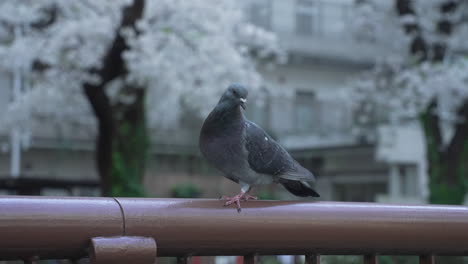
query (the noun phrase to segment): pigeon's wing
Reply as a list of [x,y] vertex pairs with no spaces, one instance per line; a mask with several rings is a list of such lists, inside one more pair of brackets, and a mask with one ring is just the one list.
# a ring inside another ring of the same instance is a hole
[[294,180],[315,181],[314,177],[311,172],[304,168],[293,159],[287,151],[272,138],[261,128],[251,121],[246,120],[245,141],[245,146],[248,153],[248,162],[251,169],[258,173],[271,175],[280,178]]

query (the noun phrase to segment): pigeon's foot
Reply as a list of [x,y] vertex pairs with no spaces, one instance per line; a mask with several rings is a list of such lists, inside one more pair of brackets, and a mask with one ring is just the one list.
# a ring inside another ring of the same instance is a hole
[[219,199],[224,200],[226,200],[226,202],[224,205],[224,206],[228,206],[235,203],[237,207],[237,210],[240,214],[241,210],[240,201],[257,200],[258,198],[254,196],[252,196],[247,193],[244,193],[242,192],[237,195],[232,197],[224,196],[223,196]]
[[241,201],[244,194],[245,193],[241,193],[237,195],[232,197],[230,197],[224,196],[220,199],[228,201],[224,204],[224,206],[228,206],[235,203],[236,204],[238,213],[242,212],[241,211],[240,201]]
[[248,193],[245,193],[241,200],[243,201],[254,200],[258,200],[258,197],[249,195]]

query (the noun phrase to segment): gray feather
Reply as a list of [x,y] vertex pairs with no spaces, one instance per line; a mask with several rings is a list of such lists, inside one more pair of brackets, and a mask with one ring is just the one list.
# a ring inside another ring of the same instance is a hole
[[291,157],[289,153],[259,126],[245,118],[241,108],[245,107],[247,92],[244,87],[237,85],[231,85],[221,98],[217,105],[205,120],[200,133],[199,145],[202,153],[212,165],[224,173],[226,177],[244,186],[249,186],[276,182],[280,183],[289,191],[298,196],[319,196],[307,183],[315,180],[313,174],[303,167]]
[[294,180],[315,181],[313,174],[296,162],[285,149],[272,138],[261,128],[254,123],[248,120],[245,120],[246,132],[246,148],[248,152],[248,161],[251,168],[256,172],[271,175],[280,178]]

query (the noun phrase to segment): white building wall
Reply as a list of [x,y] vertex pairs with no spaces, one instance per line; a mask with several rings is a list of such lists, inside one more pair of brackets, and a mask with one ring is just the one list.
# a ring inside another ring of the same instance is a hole
[[[415,202],[426,202],[428,195],[428,179],[427,170],[426,147],[424,140],[424,134],[418,122],[414,122],[395,126],[381,126],[378,130],[378,141],[376,153],[376,159],[388,163],[390,167],[389,176],[390,189],[388,197],[381,197],[382,201],[397,202],[403,198],[406,202],[409,199]],[[416,171],[407,175],[401,175],[400,166],[415,166]],[[412,189],[419,191],[416,193],[405,193],[403,189]],[[416,187],[405,186],[405,184],[416,184]],[[403,177],[416,177],[416,179],[406,179]]]
[[295,5],[293,3],[296,1],[273,0],[271,1],[272,9],[272,27],[273,31],[278,32],[294,32],[295,28],[295,21],[293,16],[294,12]]
[[[360,73],[362,69],[338,66],[319,64],[315,65],[311,64],[291,63],[286,65],[278,66],[271,70],[262,69],[261,72],[266,82],[266,86],[273,89],[272,93],[269,111],[271,130],[281,136],[297,134],[295,130],[296,125],[295,114],[296,92],[312,92],[316,95],[317,103],[322,103],[321,107],[324,122],[337,120],[343,117],[338,115],[347,115],[345,118],[347,123],[351,124],[351,117],[346,104],[342,95],[346,93],[346,84],[348,80]],[[342,142],[341,137],[350,135],[349,133],[343,134],[344,131],[338,131],[334,128],[331,129],[325,133],[329,141],[337,142],[336,134],[340,134],[338,142]],[[331,125],[322,123],[317,123],[317,127]],[[301,137],[306,136],[310,137],[312,135],[301,135]]]
[[8,75],[4,72],[0,72],[0,111],[3,112],[6,108],[11,99],[11,83]]

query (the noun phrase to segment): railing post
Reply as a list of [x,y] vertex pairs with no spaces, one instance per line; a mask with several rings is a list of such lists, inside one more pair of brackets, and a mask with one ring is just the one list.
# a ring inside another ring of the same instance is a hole
[[435,264],[435,256],[433,255],[421,255],[419,258],[419,263],[422,264]]
[[247,264],[256,264],[257,262],[257,255],[255,254],[249,254],[242,257],[244,258],[244,262],[242,263]]
[[70,259],[71,263],[74,264],[89,264],[91,263],[89,258],[82,258],[80,259]]
[[316,254],[306,254],[305,257],[305,264],[320,264],[320,255]]
[[180,256],[182,257],[177,257],[177,264],[191,264],[192,260],[191,262],[192,258],[189,256]]
[[37,264],[39,259],[39,257],[37,256],[33,256],[29,258],[24,260],[24,264]]
[[376,264],[380,263],[378,261],[378,256],[376,255],[364,255],[364,264]]

